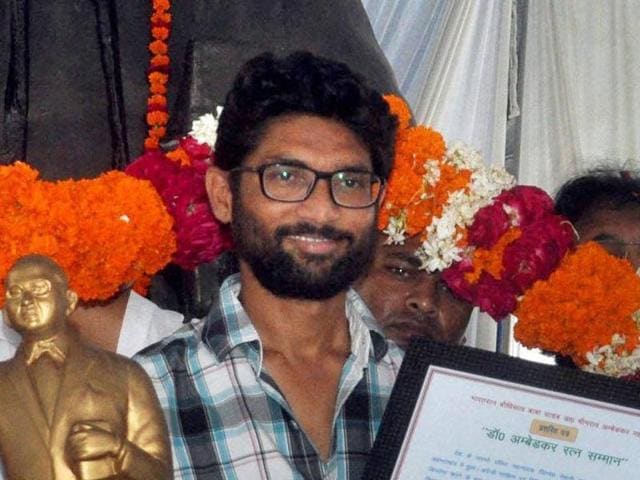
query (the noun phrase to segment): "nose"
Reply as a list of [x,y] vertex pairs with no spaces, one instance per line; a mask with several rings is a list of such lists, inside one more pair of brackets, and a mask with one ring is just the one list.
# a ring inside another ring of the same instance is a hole
[[439,295],[437,291],[436,282],[423,282],[411,290],[407,296],[405,303],[408,310],[415,314],[425,316],[437,318],[438,314],[439,302]]
[[331,195],[329,179],[322,178],[317,181],[313,190],[307,199],[300,203],[298,213],[303,217],[311,221],[318,223],[328,223],[334,221],[338,218],[340,206],[335,203]]
[[25,291],[22,294],[20,302],[22,306],[26,306],[31,304],[32,303],[33,303],[34,298],[31,292]]

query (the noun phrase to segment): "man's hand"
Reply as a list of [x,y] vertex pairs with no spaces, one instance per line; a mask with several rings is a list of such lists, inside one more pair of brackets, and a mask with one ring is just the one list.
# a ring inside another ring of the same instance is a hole
[[73,425],[68,436],[66,447],[69,455],[73,461],[79,461],[90,460],[104,457],[109,455],[116,458],[123,445],[123,441],[108,430],[95,423],[103,424],[105,422],[88,422],[79,422]]

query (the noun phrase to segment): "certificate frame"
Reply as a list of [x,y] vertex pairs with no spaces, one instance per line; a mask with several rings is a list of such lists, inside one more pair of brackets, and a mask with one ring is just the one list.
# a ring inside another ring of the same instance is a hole
[[599,375],[587,373],[580,370],[536,363],[498,353],[460,346],[451,346],[414,337],[407,351],[387,406],[368,463],[361,478],[369,480],[388,480],[392,476],[420,396],[427,373],[431,366],[440,367],[545,390],[640,410],[640,382],[630,382]]

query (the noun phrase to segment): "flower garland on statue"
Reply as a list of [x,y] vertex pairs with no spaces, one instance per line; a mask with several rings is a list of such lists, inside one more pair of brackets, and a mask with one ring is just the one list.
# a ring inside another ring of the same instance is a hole
[[170,0],[152,0],[152,14],[150,18],[151,28],[151,41],[148,48],[152,55],[148,71],[149,95],[147,102],[147,109],[146,120],[148,127],[148,132],[144,144],[145,152],[159,149],[159,143],[166,133],[166,126],[168,122],[167,87],[169,79],[169,70],[170,58],[168,54],[168,41],[170,34],[171,22],[172,18],[170,12]]
[[574,242],[573,230],[564,219],[553,214],[553,201],[542,191],[534,187],[516,187],[514,178],[502,169],[485,165],[477,152],[459,144],[447,150],[442,135],[426,126],[409,126],[411,114],[403,100],[393,96],[386,96],[390,109],[399,119],[394,165],[379,218],[378,227],[388,235],[388,243],[402,243],[407,236],[421,235],[422,244],[416,254],[422,263],[422,268],[431,272],[442,271],[442,277],[456,295],[479,307],[497,319],[504,317],[516,307],[518,297],[539,278],[546,278]]
[[[124,285],[131,285],[143,295],[152,275],[168,263],[175,248],[175,237],[172,231],[172,219],[166,211],[158,194],[150,183],[136,179],[122,172],[112,171],[90,180],[69,180],[50,182],[38,179],[38,171],[21,161],[8,166],[0,166],[0,237],[3,241],[3,248],[0,254],[0,278],[5,278],[9,269],[17,259],[27,254],[38,253],[52,257],[68,274],[71,288],[85,301],[109,299]],[[0,306],[4,301],[4,287],[0,284]]]
[[218,117],[221,111],[220,106],[214,114],[207,114],[194,121],[190,134],[180,139],[178,147],[166,153],[160,150],[146,152],[127,167],[126,172],[134,177],[149,180],[155,186],[167,209],[174,219],[174,230],[176,235],[177,247],[172,262],[190,271],[200,264],[212,261],[221,253],[231,247],[231,238],[228,227],[216,220],[211,211],[205,185],[205,176],[207,168],[212,164],[214,154],[211,147],[215,144]]
[[212,163],[218,117],[222,107],[217,108],[216,114],[206,114],[194,121],[191,133],[180,139],[176,148],[168,152],[161,150],[160,141],[165,136],[169,115],[166,95],[169,73],[168,41],[172,17],[169,12],[171,5],[169,0],[152,0],[151,31],[152,40],[149,45],[151,56],[148,78],[150,95],[147,104],[147,115],[148,135],[144,143],[144,153],[126,168],[126,172],[135,177],[151,181],[159,193],[169,213],[173,216],[177,245],[172,261],[184,269],[192,270],[200,264],[211,261],[231,246],[231,238],[227,228],[215,219],[209,207],[204,178],[207,169]]
[[527,347],[537,348],[571,357],[574,363],[584,370],[616,377],[637,376],[640,365],[640,279],[629,262],[612,256],[597,243],[588,241],[566,256],[558,268],[544,281],[539,281],[525,293],[514,313],[518,318],[514,332],[516,339]]

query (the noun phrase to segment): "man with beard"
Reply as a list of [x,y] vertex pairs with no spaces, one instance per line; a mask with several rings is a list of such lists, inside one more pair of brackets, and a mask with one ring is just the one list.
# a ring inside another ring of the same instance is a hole
[[401,350],[385,341],[363,301],[349,286],[366,270],[374,252],[376,237],[375,221],[383,188],[391,167],[397,121],[379,93],[372,90],[344,65],[305,53],[296,53],[280,60],[267,53],[248,62],[239,73],[227,97],[218,130],[215,165],[207,173],[207,187],[215,217],[231,225],[241,271],[225,280],[209,315],[141,353],[138,360],[150,374],[166,413],[173,442],[175,478],[359,479],[401,362]]
[[421,268],[421,261],[415,254],[422,242],[419,236],[410,237],[401,244],[385,244],[388,235],[380,232],[374,261],[367,275],[358,281],[355,288],[365,301],[387,337],[396,342],[401,348],[406,349],[411,338],[416,336],[450,344],[460,344],[472,313],[472,305],[465,301],[454,296],[441,278],[441,272],[429,272]]

